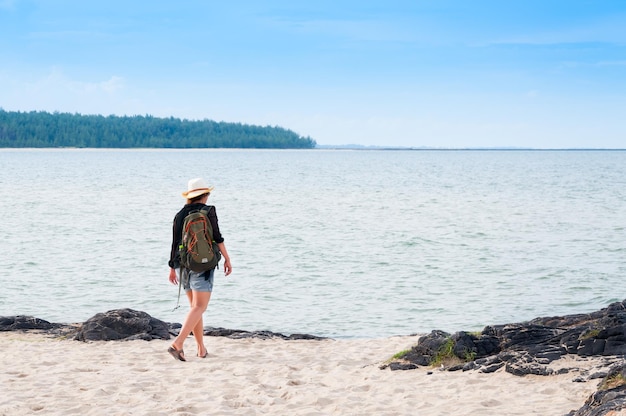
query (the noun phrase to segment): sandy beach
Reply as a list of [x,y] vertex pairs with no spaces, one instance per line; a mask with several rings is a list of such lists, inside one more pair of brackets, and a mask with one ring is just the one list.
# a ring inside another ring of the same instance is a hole
[[297,341],[248,339],[237,340],[219,337],[207,337],[206,343],[210,353],[206,360],[196,357],[195,345],[191,337],[186,343],[187,362],[176,361],[166,351],[170,341],[83,342],[55,339],[43,334],[16,332],[0,333],[2,344],[0,387],[0,415],[236,415],[278,414],[286,415],[563,415],[581,406],[589,395],[596,390],[599,380],[576,382],[571,381],[582,372],[593,367],[593,360],[567,358],[558,361],[581,370],[558,376],[513,376],[501,370],[490,375],[475,371],[449,372],[424,368],[410,371],[379,370],[379,366],[394,354],[415,344],[419,337],[411,336],[364,340],[301,340]]

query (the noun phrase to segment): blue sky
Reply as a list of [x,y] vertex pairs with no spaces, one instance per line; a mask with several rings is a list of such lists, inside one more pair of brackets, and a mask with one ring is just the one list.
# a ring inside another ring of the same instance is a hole
[[42,110],[87,114],[146,115],[284,126],[323,144],[351,144],[444,147],[626,148],[626,1],[538,0],[326,1],[269,0],[245,1],[180,0],[170,1],[0,0],[0,108],[12,111]]

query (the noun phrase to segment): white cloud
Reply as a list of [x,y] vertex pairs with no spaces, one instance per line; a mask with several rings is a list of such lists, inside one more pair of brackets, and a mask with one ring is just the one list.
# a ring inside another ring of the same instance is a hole
[[110,113],[105,110],[115,107],[115,103],[124,100],[126,87],[124,79],[115,75],[103,80],[79,80],[70,78],[59,68],[52,68],[48,73],[36,75],[12,74],[6,72],[0,76],[0,87],[3,106],[8,110],[30,111],[34,110],[87,113]]
[[55,67],[51,69],[49,73],[42,77],[29,81],[20,81],[26,91],[32,94],[52,95],[62,92],[72,94],[98,94],[103,93],[112,94],[122,89],[124,84],[122,77],[112,76],[108,80],[100,81],[88,81],[74,80],[66,76],[60,69]]
[[78,92],[81,92],[89,94],[96,94],[100,93],[113,94],[124,89],[124,81],[121,77],[113,76],[107,80],[96,82],[77,82],[75,81],[70,83],[69,86],[73,88]]

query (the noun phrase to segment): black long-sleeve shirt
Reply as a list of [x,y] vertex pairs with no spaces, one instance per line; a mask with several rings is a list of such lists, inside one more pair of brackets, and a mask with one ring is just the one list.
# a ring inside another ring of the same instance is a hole
[[[182,241],[182,231],[184,219],[190,212],[207,207],[207,205],[200,203],[195,203],[191,204],[187,204],[175,215],[173,223],[173,234],[171,252],[168,264],[170,268],[180,268],[179,247]],[[213,232],[213,239],[217,244],[224,242],[224,239],[219,229],[218,220],[215,207],[213,207],[209,212],[208,216]]]

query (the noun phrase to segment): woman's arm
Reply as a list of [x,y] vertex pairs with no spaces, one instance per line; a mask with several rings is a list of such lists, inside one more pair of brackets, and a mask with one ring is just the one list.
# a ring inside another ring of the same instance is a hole
[[230,275],[232,271],[232,268],[230,258],[225,246],[224,242],[220,242],[222,243],[218,243],[218,246],[222,255],[224,259],[224,272],[226,276]]

